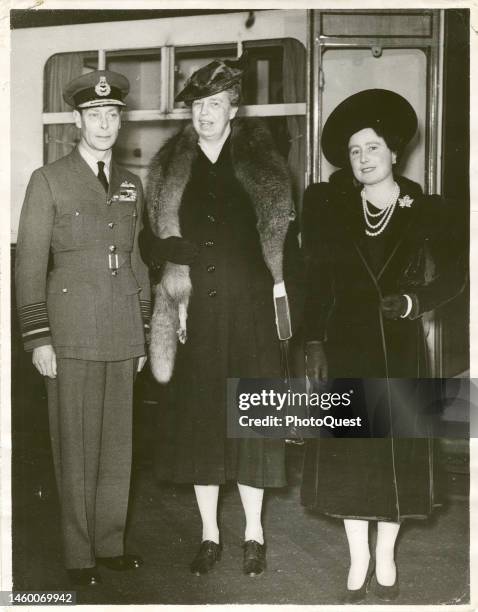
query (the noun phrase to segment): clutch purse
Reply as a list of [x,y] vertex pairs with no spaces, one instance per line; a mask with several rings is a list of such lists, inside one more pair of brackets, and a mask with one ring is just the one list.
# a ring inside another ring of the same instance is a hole
[[401,277],[399,285],[401,290],[424,287],[430,284],[437,277],[436,269],[436,265],[433,257],[431,251],[428,238],[427,237],[415,252],[412,258],[405,268]]

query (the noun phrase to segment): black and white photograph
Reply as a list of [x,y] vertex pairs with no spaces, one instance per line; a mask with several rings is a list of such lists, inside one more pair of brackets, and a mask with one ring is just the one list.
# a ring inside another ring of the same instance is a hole
[[92,2],[12,4],[6,12],[10,144],[1,151],[9,162],[9,204],[5,202],[2,253],[2,418],[1,605],[297,606],[381,607],[418,606],[428,609],[474,610],[476,501],[473,497],[473,411],[477,403],[470,318],[470,226],[473,194],[473,67],[478,15],[470,3],[312,2],[298,5]]

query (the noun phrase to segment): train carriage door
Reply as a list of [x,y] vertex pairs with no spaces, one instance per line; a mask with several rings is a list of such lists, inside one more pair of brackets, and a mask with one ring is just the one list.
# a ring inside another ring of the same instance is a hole
[[[313,73],[312,102],[315,125],[319,131],[334,107],[349,95],[368,88],[379,88],[390,89],[402,95],[410,101],[418,115],[419,127],[415,140],[409,148],[411,152],[401,165],[401,172],[421,185],[425,192],[434,193],[439,191],[439,147],[441,132],[441,124],[438,120],[441,104],[439,95],[440,69],[440,11],[313,11]],[[326,180],[333,169],[321,154],[317,139],[315,139],[313,166],[311,170],[314,180]]]

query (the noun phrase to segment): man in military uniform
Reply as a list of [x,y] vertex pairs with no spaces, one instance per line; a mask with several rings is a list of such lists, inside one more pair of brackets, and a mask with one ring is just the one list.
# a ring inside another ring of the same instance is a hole
[[[129,90],[129,83],[122,75],[108,71],[94,71],[73,80],[64,89],[64,98],[73,108],[74,120],[81,133],[80,143],[70,154],[35,171],[29,183],[21,215],[17,247],[16,270],[17,300],[25,350],[33,352],[33,364],[47,380],[51,444],[60,501],[65,562],[70,579],[77,585],[92,585],[102,581],[96,563],[116,570],[134,569],[142,564],[141,558],[124,554],[124,534],[130,483],[132,444],[132,398],[134,377],[146,361],[144,327],[149,325],[150,293],[147,269],[140,258],[137,239],[142,217],[142,188],[139,178],[114,163],[111,150],[120,130],[123,101]],[[53,268],[47,272],[50,251],[53,257]]]

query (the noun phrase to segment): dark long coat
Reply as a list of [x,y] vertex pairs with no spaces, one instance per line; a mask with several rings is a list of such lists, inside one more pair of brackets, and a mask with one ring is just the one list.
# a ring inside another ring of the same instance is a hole
[[[364,428],[359,435],[366,437],[321,439],[309,442],[306,452],[302,493],[302,502],[330,515],[353,518],[373,518],[398,521],[408,516],[423,517],[429,514],[436,501],[436,489],[431,426],[434,398],[428,385],[424,400],[415,379],[428,376],[425,341],[420,316],[448,301],[460,291],[464,282],[462,251],[464,244],[464,235],[458,223],[450,223],[453,216],[447,203],[437,196],[423,196],[418,185],[399,177],[400,202],[410,205],[398,205],[386,230],[380,237],[366,237],[360,194],[351,182],[311,185],[305,194],[304,211],[304,239],[308,262],[305,335],[307,340],[323,340],[329,366],[329,379],[379,379],[384,398],[376,402],[357,401],[345,416],[362,416]],[[408,319],[388,320],[381,315],[380,302],[383,295],[413,293],[415,307]],[[392,379],[399,379],[402,386],[399,394],[393,394]],[[338,408],[336,416],[344,416]]]
[[[160,453],[157,475],[161,478],[198,484],[219,484],[230,478],[253,487],[285,486],[284,444],[282,440],[262,439],[231,440],[226,437],[226,381],[228,377],[276,378],[281,375],[279,343],[275,323],[273,303],[273,279],[265,263],[258,231],[256,213],[248,195],[236,177],[227,140],[216,163],[212,164],[198,147],[181,203],[179,218],[182,237],[199,245],[199,255],[190,268],[192,290],[187,319],[188,338],[185,344],[178,347],[173,377],[169,385],[169,399],[175,413],[172,452]],[[296,233],[291,225],[285,242],[284,276],[294,320],[300,320],[300,289],[302,269]]]

